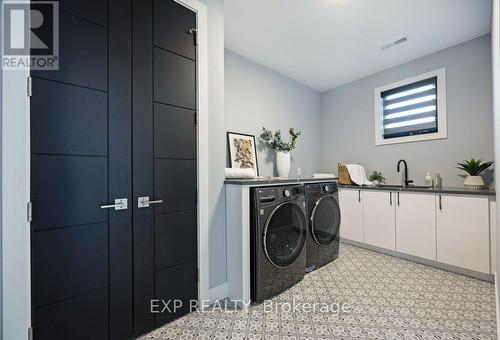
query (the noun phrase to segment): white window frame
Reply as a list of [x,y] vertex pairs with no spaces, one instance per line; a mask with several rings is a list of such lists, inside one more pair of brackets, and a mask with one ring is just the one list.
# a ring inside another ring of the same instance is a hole
[[[376,88],[374,89],[375,125],[375,144],[380,145],[397,144],[402,143],[423,141],[441,139],[447,138],[447,122],[446,99],[446,71],[444,67],[436,70]],[[383,134],[383,115],[381,93],[388,90],[430,78],[437,77],[437,109],[438,131],[434,133],[429,133],[425,134],[384,139]]]

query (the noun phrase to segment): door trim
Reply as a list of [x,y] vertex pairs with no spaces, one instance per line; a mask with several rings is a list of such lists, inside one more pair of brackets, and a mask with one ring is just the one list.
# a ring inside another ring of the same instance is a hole
[[[22,339],[27,337],[27,331],[31,324],[30,227],[26,220],[26,205],[30,200],[30,107],[29,98],[26,94],[26,80],[31,70],[6,71],[1,70],[2,113],[1,182],[2,186],[1,207],[1,298],[2,304],[0,329],[4,339]],[[213,297],[220,298],[218,290],[209,288],[209,257],[208,170],[208,56],[207,7],[198,0],[174,0],[180,4],[196,12],[198,32],[197,71],[198,76],[197,89],[197,112],[198,116],[197,135],[197,149],[198,167],[197,171],[198,189],[198,265],[199,271],[198,292],[199,300],[209,300]]]
[[2,70],[2,145],[2,193],[1,202],[2,218],[1,235],[2,305],[2,328],[3,339],[26,339],[28,328],[31,324],[31,310],[30,225],[27,221],[26,214],[26,208],[30,198],[30,107],[26,89],[26,84],[29,70],[14,70],[8,71]]

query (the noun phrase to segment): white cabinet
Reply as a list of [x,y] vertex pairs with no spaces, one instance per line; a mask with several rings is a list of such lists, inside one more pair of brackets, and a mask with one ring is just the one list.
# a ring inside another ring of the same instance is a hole
[[365,192],[355,189],[341,189],[339,192],[339,197],[341,213],[341,217],[340,236],[346,239],[359,242],[363,242],[363,197]]
[[448,264],[484,273],[490,273],[490,251],[489,228],[489,201],[488,197],[482,196],[461,196],[442,194],[438,194],[436,199],[437,229],[437,261]]
[[364,227],[364,242],[371,245],[391,250],[395,250],[396,243],[395,242],[395,201],[394,203],[395,193],[387,191],[363,191]]
[[339,197],[341,212],[341,221],[340,234],[343,239],[359,242],[404,254],[486,274],[495,273],[495,258],[496,220],[493,212],[496,204],[494,199],[487,196],[471,195],[443,194],[403,191],[393,193],[383,190],[343,188],[339,191]]
[[417,193],[401,192],[396,194],[396,250],[399,252],[436,261],[436,229],[435,194]]

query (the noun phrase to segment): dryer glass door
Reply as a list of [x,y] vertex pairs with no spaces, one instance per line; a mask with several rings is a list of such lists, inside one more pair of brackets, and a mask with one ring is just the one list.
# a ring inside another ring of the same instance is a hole
[[337,199],[332,195],[328,195],[320,198],[314,207],[311,214],[311,233],[315,241],[322,246],[326,246],[333,242],[338,236],[340,224],[340,208]]
[[306,226],[306,219],[303,211],[300,206],[292,202],[286,202],[275,208],[268,218],[264,230],[264,250],[269,261],[274,265],[278,267],[285,267],[293,263],[299,256],[305,244],[307,231]]

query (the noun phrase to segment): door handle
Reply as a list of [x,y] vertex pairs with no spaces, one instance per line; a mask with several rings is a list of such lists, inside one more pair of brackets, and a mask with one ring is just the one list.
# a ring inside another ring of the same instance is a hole
[[163,200],[149,200],[149,197],[147,196],[143,197],[138,197],[138,208],[146,208],[153,204],[159,204],[163,203]]
[[358,190],[358,202],[361,202],[361,190]]
[[441,212],[442,210],[442,196],[440,193],[439,198],[439,208]]
[[390,192],[390,206],[392,206],[392,192]]
[[126,210],[128,207],[128,199],[126,198],[122,198],[120,199],[116,199],[114,200],[114,204],[105,205],[101,205],[100,208],[103,209],[109,209],[114,208],[114,210]]
[[400,196],[400,194],[401,193],[397,192],[397,203],[398,207],[400,204],[400,198],[399,200]]

